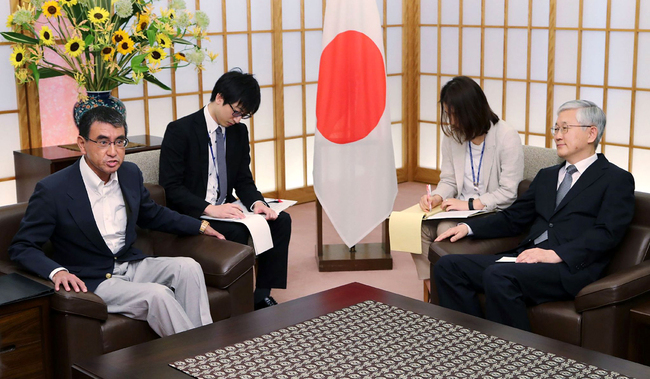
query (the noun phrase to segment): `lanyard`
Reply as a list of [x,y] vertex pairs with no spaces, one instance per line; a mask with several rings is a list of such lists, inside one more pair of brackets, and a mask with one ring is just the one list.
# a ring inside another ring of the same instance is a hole
[[472,172],[472,179],[475,191],[479,192],[478,191],[479,182],[483,156],[484,154],[485,145],[485,141],[483,141],[483,145],[482,147],[481,154],[478,167],[478,172],[476,176],[475,177],[474,164],[471,143],[471,141],[468,141],[469,152],[470,156],[470,160]]

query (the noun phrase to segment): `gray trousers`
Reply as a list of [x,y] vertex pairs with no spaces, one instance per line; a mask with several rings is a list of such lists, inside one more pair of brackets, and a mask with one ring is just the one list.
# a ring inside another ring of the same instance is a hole
[[436,237],[451,228],[458,224],[458,220],[451,221],[447,220],[426,220],[422,222],[421,233],[421,242],[422,254],[411,254],[415,264],[419,280],[425,280],[430,279],[430,262],[428,258],[429,247]]
[[116,263],[112,277],[102,282],[94,292],[107,304],[109,313],[119,313],[138,320],[146,320],[154,331],[162,337],[212,323],[206,287],[201,267],[194,259],[183,257],[151,257],[139,261]]

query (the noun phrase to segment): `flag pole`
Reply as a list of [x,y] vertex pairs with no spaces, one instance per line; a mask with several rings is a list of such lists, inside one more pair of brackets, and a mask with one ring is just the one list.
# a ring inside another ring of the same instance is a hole
[[323,211],[321,203],[316,198],[316,212],[317,234],[316,256],[319,272],[352,271],[385,270],[391,270],[393,266],[392,257],[390,253],[389,226],[389,220],[387,219],[381,223],[382,242],[378,243],[367,243],[357,244],[349,248],[344,244],[323,244]]

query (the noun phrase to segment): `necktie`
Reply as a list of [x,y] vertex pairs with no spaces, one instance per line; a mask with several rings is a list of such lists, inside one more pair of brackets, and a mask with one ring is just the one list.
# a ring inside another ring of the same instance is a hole
[[218,172],[218,176],[219,194],[217,201],[217,205],[223,204],[225,200],[227,192],[227,171],[226,162],[225,143],[225,139],[220,126],[216,130],[217,163]]
[[[572,176],[577,170],[574,165],[570,165],[566,167],[566,172],[564,178],[559,187],[557,191],[556,198],[556,209],[570,189],[572,184]],[[547,230],[539,236],[534,240],[535,246],[547,240],[548,238],[548,230]]]

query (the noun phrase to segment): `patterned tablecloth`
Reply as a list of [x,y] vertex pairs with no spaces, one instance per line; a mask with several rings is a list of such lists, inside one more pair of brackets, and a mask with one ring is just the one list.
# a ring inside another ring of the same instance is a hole
[[374,301],[366,301],[329,314],[201,355],[173,362],[171,366],[193,377],[203,379],[232,378],[242,379],[255,378],[439,378],[568,378],[628,378],[620,374],[492,336],[444,321]]

